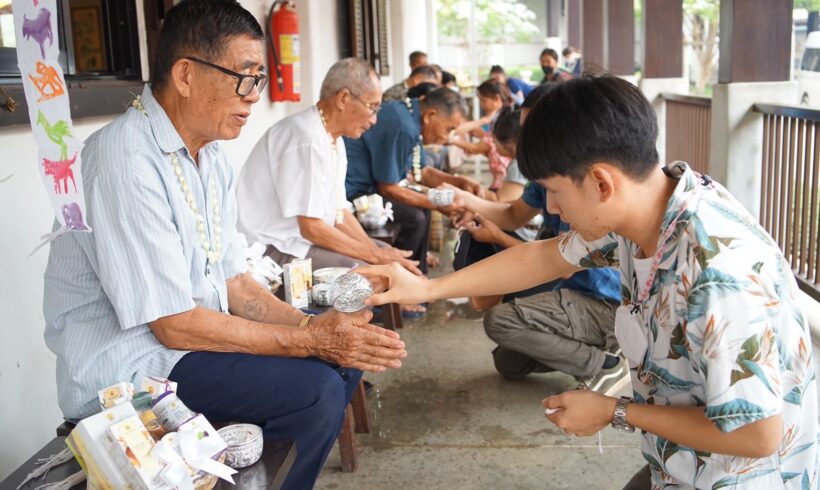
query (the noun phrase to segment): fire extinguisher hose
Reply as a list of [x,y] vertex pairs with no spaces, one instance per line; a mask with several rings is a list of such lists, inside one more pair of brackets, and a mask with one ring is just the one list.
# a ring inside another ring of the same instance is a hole
[[272,17],[277,5],[289,3],[287,0],[275,0],[270,9],[268,17],[268,22],[269,26],[267,39],[273,58],[273,68],[275,72],[278,88],[280,92],[284,91],[284,82],[281,70],[279,59],[275,45],[273,41],[273,28],[270,24],[270,20]]

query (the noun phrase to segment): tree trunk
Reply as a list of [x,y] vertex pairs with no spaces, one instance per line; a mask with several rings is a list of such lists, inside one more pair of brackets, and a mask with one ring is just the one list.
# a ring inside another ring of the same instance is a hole
[[698,78],[695,84],[695,92],[700,95],[704,94],[706,87],[714,74],[715,66],[714,62],[717,39],[717,22],[711,22],[708,18],[698,15],[689,15],[687,18],[690,28],[690,43],[697,59],[699,68]]

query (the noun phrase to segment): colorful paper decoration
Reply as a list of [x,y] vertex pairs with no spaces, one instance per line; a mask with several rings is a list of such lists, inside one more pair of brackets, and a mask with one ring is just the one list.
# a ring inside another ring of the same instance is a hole
[[37,166],[57,219],[62,225],[57,231],[43,236],[41,246],[68,231],[92,231],[85,222],[85,203],[83,190],[81,152],[83,143],[74,136],[68,93],[63,73],[59,63],[59,31],[56,0],[12,0],[17,43],[17,57],[29,110],[29,115],[34,136],[39,148]]

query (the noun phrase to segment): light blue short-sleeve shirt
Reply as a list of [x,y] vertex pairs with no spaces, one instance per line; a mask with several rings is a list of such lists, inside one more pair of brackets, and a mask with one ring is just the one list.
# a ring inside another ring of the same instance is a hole
[[[211,143],[200,149],[198,166],[147,84],[137,105],[87,139],[82,154],[87,220],[94,232],[65,234],[52,242],[45,276],[44,307],[46,344],[57,355],[57,383],[60,408],[67,419],[79,419],[98,411],[97,391],[122,380],[137,383],[146,375],[168,376],[176,363],[188,352],[168,349],[154,335],[147,323],[169,315],[185,312],[199,306],[228,314],[227,280],[245,271],[245,261],[236,230],[236,203],[233,188],[233,172],[217,142]],[[212,249],[216,249],[217,227],[221,227],[221,253],[217,261],[209,261],[196,222],[169,156],[175,152],[197,209],[204,219],[205,235]]]

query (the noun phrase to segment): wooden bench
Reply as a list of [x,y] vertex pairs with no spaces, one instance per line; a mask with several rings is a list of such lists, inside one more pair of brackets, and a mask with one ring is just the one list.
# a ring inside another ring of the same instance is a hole
[[[296,458],[296,448],[293,441],[281,441],[265,440],[263,453],[261,459],[255,464],[240,470],[233,476],[236,486],[231,485],[220,479],[215,488],[220,490],[229,489],[277,489],[281,488]],[[53,439],[36,454],[0,483],[0,490],[14,490],[36,466],[36,461],[41,458],[46,458],[59,452],[66,447],[65,436],[58,436]],[[58,482],[65,479],[81,470],[79,463],[73,459],[50,470],[45,478],[33,480],[24,485],[20,490],[30,490],[46,483]],[[72,489],[86,489],[86,482],[84,482]],[[57,430],[70,430],[69,425],[64,424]]]

